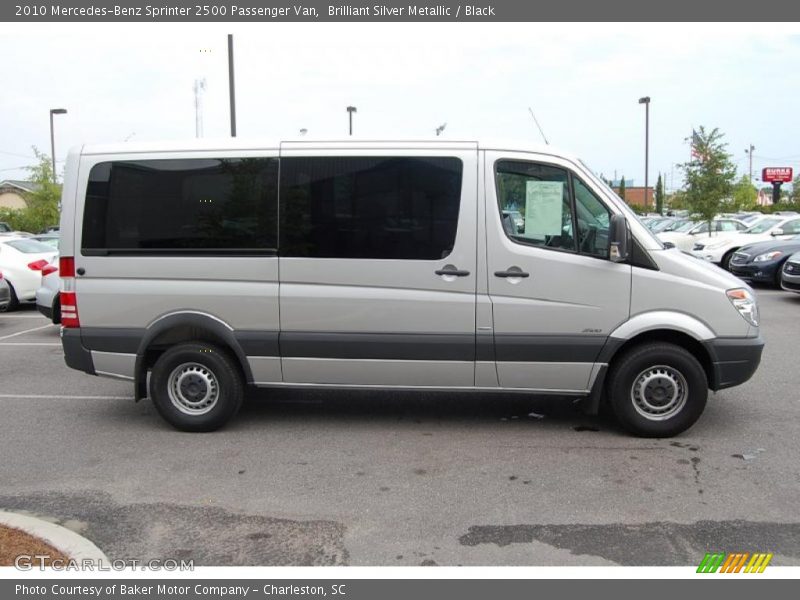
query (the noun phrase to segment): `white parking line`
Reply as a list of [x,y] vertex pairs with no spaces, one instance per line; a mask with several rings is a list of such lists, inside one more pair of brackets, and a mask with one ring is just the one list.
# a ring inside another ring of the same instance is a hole
[[82,400],[102,399],[113,400],[133,400],[133,398],[128,396],[108,396],[86,395],[46,395],[24,394],[0,394],[0,399],[59,399]]
[[54,326],[51,322],[50,324],[30,329],[15,333],[0,337],[0,340],[8,339],[14,337],[28,333],[54,327]]
[[0,321],[6,319],[10,320],[25,319],[37,319],[41,320],[44,318],[43,315],[17,315],[4,313],[0,313]]
[[60,347],[63,345],[60,343],[47,343],[25,342],[7,342],[9,343],[0,342],[0,347],[7,346],[55,346]]

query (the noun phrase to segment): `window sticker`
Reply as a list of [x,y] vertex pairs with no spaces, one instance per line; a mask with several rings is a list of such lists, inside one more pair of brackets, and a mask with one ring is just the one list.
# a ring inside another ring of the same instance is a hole
[[563,182],[539,181],[526,181],[526,190],[525,237],[537,239],[541,239],[547,236],[556,236],[562,234],[563,214]]

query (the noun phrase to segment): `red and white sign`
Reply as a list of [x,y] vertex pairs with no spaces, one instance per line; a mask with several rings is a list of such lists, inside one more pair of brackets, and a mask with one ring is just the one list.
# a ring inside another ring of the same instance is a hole
[[762,181],[770,183],[777,182],[786,183],[791,182],[793,177],[793,171],[791,167],[768,167],[763,169],[762,174]]

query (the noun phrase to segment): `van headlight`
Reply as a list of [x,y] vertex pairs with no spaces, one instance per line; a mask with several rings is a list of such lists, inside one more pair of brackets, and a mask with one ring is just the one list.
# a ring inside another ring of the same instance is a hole
[[758,321],[759,317],[757,303],[751,292],[743,288],[737,288],[726,291],[726,295],[744,319],[753,326],[758,327]]

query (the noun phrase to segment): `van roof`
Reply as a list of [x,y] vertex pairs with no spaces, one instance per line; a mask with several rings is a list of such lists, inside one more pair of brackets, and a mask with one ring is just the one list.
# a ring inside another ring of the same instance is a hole
[[283,144],[295,147],[310,146],[319,146],[323,148],[338,149],[352,148],[357,149],[402,147],[409,148],[453,149],[473,148],[487,150],[498,150],[528,152],[552,155],[577,160],[575,155],[552,146],[533,143],[526,140],[458,140],[446,138],[370,139],[360,138],[302,138],[279,140],[238,138],[195,138],[176,140],[147,142],[143,141],[85,145],[79,150],[82,155],[95,155],[193,151],[222,151],[239,150],[248,151],[277,149]]

